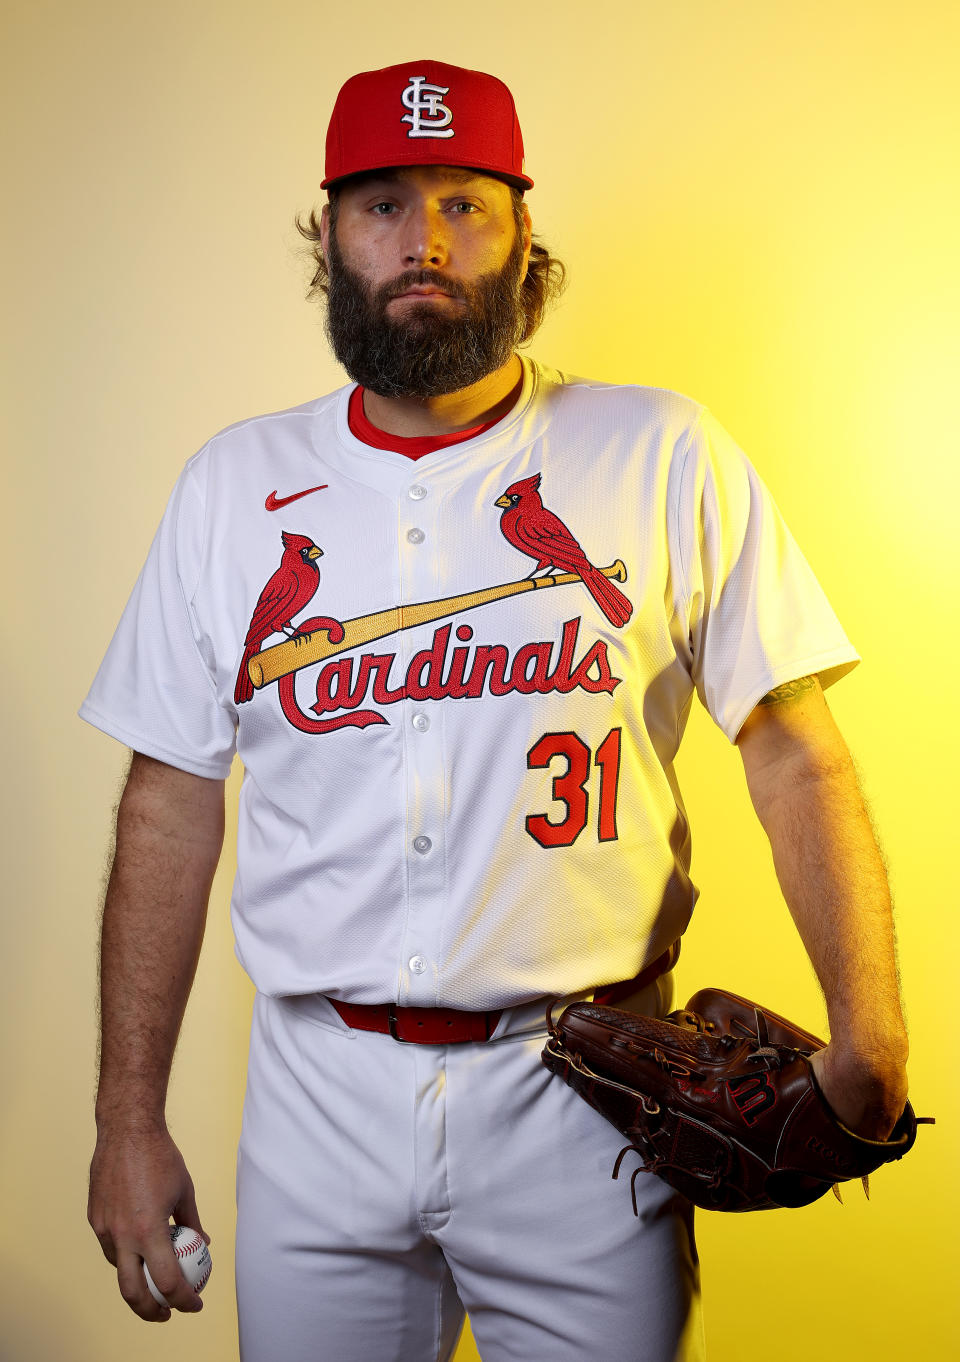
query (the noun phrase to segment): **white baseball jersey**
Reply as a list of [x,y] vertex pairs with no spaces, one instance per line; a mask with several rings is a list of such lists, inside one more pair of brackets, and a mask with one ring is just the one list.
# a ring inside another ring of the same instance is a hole
[[413,461],[355,439],[346,419],[351,386],[293,409],[241,422],[218,434],[187,464],[81,716],[135,749],[202,777],[225,778],[236,751],[244,763],[233,912],[239,958],[260,991],[269,995],[320,993],[356,1002],[490,1009],[630,978],[682,934],[696,899],[689,873],[690,840],[673,764],[694,690],[730,740],[762,695],[788,679],[815,672],[827,686],[858,658],[755,470],[706,408],[671,391],[572,380],[525,358],[523,390],[511,414],[480,435]]

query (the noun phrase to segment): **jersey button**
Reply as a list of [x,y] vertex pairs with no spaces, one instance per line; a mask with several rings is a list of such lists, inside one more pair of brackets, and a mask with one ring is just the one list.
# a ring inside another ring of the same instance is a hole
[[427,490],[423,485],[415,484],[408,489],[408,495],[412,500],[417,501],[423,500],[427,495]]
[[413,842],[413,847],[418,854],[424,855],[429,852],[432,846],[432,842],[429,837],[421,835],[415,838]]
[[425,534],[423,530],[418,528],[413,528],[407,531],[406,539],[412,544],[419,545],[425,540]]
[[426,715],[418,713],[413,716],[411,723],[414,729],[419,732],[426,732],[430,726],[430,720]]
[[411,973],[419,974],[423,973],[427,967],[427,961],[420,955],[413,955],[408,962]]

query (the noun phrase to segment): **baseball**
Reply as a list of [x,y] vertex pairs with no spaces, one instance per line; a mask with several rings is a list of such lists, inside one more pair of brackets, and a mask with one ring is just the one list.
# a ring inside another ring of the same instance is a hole
[[[171,1242],[182,1273],[197,1294],[202,1291],[210,1275],[212,1268],[212,1262],[209,1250],[202,1236],[196,1230],[183,1226],[175,1225],[170,1227]],[[145,1262],[143,1268],[149,1290],[156,1301],[165,1307],[169,1303],[155,1285]]]

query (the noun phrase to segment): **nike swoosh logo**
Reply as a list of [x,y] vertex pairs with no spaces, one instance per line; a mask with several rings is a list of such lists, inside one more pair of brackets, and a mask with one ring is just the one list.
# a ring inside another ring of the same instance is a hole
[[266,511],[274,511],[318,490],[324,490],[328,485],[324,484],[319,486],[310,488],[279,499],[276,494],[276,489],[267,496],[264,503]]

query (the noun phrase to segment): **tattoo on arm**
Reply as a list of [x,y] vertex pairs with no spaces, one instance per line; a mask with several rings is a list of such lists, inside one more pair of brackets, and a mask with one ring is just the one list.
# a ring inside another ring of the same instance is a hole
[[791,681],[775,688],[769,692],[757,702],[761,705],[775,705],[788,700],[795,699],[806,693],[819,688],[819,683],[816,675],[808,675]]

